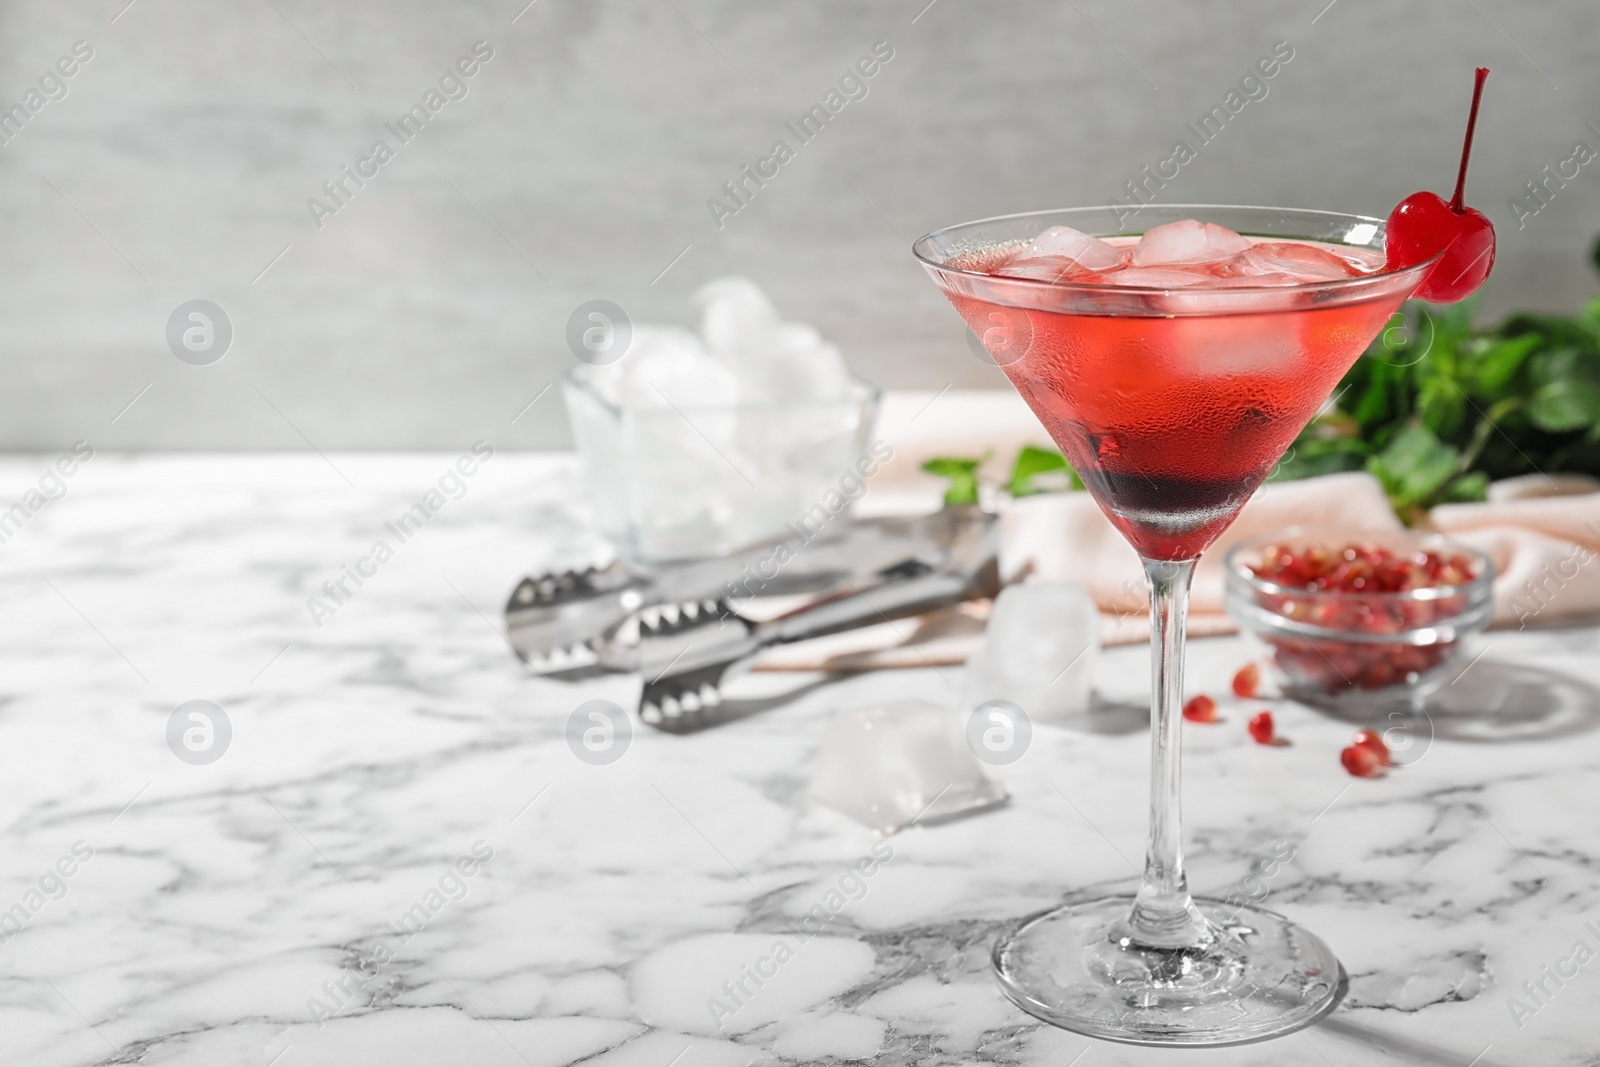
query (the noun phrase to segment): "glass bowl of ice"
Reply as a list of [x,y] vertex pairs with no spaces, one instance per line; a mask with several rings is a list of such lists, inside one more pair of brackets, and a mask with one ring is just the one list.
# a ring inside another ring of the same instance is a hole
[[769,539],[812,535],[848,514],[871,476],[891,453],[883,443],[868,444],[879,401],[878,389],[850,375],[839,351],[809,326],[782,322],[762,291],[746,279],[730,278],[709,283],[695,296],[701,312],[700,334],[680,328],[634,325],[627,353],[606,365],[579,364],[565,380],[565,400],[599,525],[624,559],[644,563],[714,556]]

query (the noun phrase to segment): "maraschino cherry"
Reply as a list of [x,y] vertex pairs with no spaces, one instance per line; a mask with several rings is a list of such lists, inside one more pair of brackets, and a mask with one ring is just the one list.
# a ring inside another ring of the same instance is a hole
[[1484,214],[1464,204],[1464,184],[1483,87],[1490,70],[1480,67],[1476,71],[1474,92],[1454,195],[1448,204],[1434,192],[1422,191],[1407,197],[1388,215],[1386,235],[1387,267],[1392,270],[1414,266],[1442,253],[1441,257],[1415,292],[1417,298],[1438,303],[1456,302],[1474,293],[1489,275],[1495,256],[1495,237],[1492,224]]

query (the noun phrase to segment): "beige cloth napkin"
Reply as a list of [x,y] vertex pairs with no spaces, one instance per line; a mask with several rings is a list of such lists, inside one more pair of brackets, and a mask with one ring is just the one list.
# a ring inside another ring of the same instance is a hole
[[[1488,552],[1497,567],[1494,626],[1548,624],[1600,614],[1600,482],[1579,476],[1531,476],[1494,484],[1486,503],[1436,507],[1429,516],[1432,528]],[[997,494],[992,501],[1002,514],[1002,571],[1008,580],[1074,581],[1087,586],[1102,612],[1102,643],[1110,645],[1148,641],[1148,604],[1140,561],[1087,493],[1074,491],[1014,499]],[[1009,392],[888,393],[877,431],[895,453],[873,480],[861,509],[865,514],[937,508],[944,482],[920,471],[921,462],[938,455],[976,455],[992,449],[993,480],[1002,477],[1022,444],[1050,445],[1048,436],[1018,395]],[[1358,472],[1263,486],[1198,565],[1191,596],[1190,635],[1232,634],[1236,628],[1223,610],[1223,558],[1230,546],[1250,537],[1296,527],[1339,534],[1401,527],[1377,480]],[[981,639],[986,606],[973,605],[907,622],[889,624],[780,650],[762,662],[767,669],[855,669],[960,664]]]
[[1434,508],[1429,515],[1432,526],[1448,536],[1481,549],[1494,560],[1496,569],[1494,626],[1522,627],[1600,616],[1600,566],[1594,562],[1600,551],[1600,481],[1582,476],[1547,476],[1535,474],[1494,484],[1485,503],[1446,505]]

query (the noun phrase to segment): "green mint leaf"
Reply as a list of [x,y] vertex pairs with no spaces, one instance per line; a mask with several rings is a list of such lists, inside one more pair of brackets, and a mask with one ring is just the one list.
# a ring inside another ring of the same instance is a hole
[[1534,350],[1546,343],[1543,334],[1530,333],[1514,338],[1486,343],[1480,346],[1467,358],[1462,369],[1463,382],[1470,394],[1485,399],[1493,399],[1510,385],[1512,380]]
[[1036,480],[1038,476],[1059,472],[1065,472],[1068,489],[1082,489],[1083,484],[1061,453],[1055,450],[1026,445],[1018,454],[1012,468],[1008,489],[1012,496],[1020,497],[1048,491],[1047,487],[1040,486]]
[[944,498],[944,506],[974,505],[978,503],[977,471],[982,463],[981,459],[946,457],[929,459],[921,466],[924,471],[948,479],[949,483]]
[[1472,318],[1477,304],[1475,296],[1450,305],[1422,304],[1422,314],[1430,320],[1433,326],[1433,347],[1447,346],[1453,350],[1468,340],[1472,334]]
[[1573,347],[1582,350],[1592,350],[1600,348],[1600,320],[1584,316],[1566,317],[1524,312],[1512,314],[1500,328],[1499,333],[1504,337],[1517,337],[1530,333],[1542,334],[1552,345]]
[[1539,429],[1557,433],[1575,431],[1600,424],[1600,382],[1584,379],[1567,379],[1546,382],[1535,391],[1527,406],[1528,419]]
[[1570,345],[1562,345],[1534,353],[1528,362],[1531,381],[1536,388],[1555,383],[1587,381],[1600,383],[1600,353]]
[[1460,454],[1459,450],[1443,443],[1426,427],[1410,426],[1400,431],[1381,453],[1368,458],[1367,469],[1379,480],[1397,511],[1404,511],[1424,504],[1454,477]]
[[1446,486],[1439,496],[1439,503],[1460,503],[1481,502],[1487,499],[1488,476],[1484,472],[1474,471],[1455,479]]
[[1465,420],[1466,408],[1466,397],[1453,380],[1445,377],[1430,377],[1422,383],[1417,399],[1417,414],[1423,425],[1440,438],[1450,437],[1458,431]]
[[1390,422],[1395,416],[1402,391],[1400,387],[1406,372],[1399,364],[1389,362],[1379,356],[1369,359],[1365,384],[1361,393],[1348,409],[1364,430]]

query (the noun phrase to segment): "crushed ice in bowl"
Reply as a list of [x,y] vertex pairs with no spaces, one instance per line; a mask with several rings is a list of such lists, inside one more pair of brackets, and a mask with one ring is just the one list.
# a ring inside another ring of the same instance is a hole
[[852,380],[840,350],[810,325],[784,322],[766,293],[751,280],[741,277],[727,277],[704,284],[693,297],[701,316],[701,335],[711,356],[729,368],[737,378],[741,401],[822,400],[837,399],[847,394]]
[[712,357],[696,334],[678,327],[642,325],[635,327],[627,358],[614,363],[586,368],[585,378],[604,398],[624,407],[655,407],[731,403],[737,399],[739,386],[736,374],[722,362]]
[[694,295],[701,328],[633,324],[629,346],[613,363],[578,365],[565,387],[568,410],[600,526],[625,558],[640,562],[705,557],[782,535],[784,524],[811,508],[861,462],[876,411],[877,391],[852,377],[839,349],[809,325],[785,322],[765,292],[747,278],[727,277],[706,284]]

